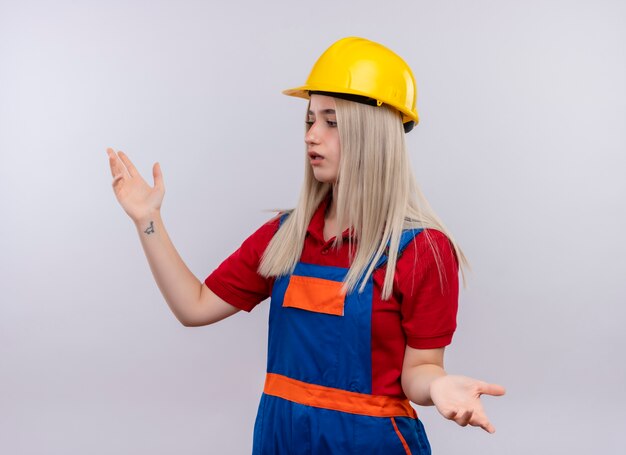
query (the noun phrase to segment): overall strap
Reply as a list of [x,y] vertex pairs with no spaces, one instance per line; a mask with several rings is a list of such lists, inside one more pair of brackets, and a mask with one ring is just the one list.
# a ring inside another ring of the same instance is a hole
[[279,228],[281,227],[283,223],[291,213],[291,211],[287,211],[283,213],[280,216],[279,224]]
[[[400,239],[398,251],[398,258],[404,250],[413,239],[419,234],[423,231],[423,228],[419,228],[415,229],[411,229],[403,230]],[[375,267],[377,269],[386,263],[388,259],[388,255],[384,253],[380,258]],[[387,244],[386,252],[390,251],[389,250],[390,244]]]

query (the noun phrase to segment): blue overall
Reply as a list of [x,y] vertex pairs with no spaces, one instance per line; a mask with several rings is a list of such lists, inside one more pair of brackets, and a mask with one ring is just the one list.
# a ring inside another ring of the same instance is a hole
[[[278,277],[273,286],[269,319],[268,359],[267,374],[297,385],[288,385],[298,397],[309,392],[300,391],[297,384],[304,383],[314,388],[321,385],[320,400],[333,395],[324,392],[337,390],[338,395],[359,398],[387,398],[372,396],[371,345],[370,347],[373,282],[372,275],[368,280],[363,293],[356,291],[345,295],[342,314],[329,314],[285,305],[285,295],[293,276],[311,278],[316,282],[342,283],[349,269],[298,262],[292,275]],[[403,400],[411,412],[382,416],[357,411],[341,412],[332,402],[330,406],[304,404],[277,396],[270,390],[267,383],[260,401],[254,429],[253,455],[302,454],[357,454],[412,455],[431,454],[430,447],[423,427],[407,400]],[[400,244],[400,253],[421,230],[404,230]],[[383,265],[387,259],[385,255],[377,264],[377,268]]]

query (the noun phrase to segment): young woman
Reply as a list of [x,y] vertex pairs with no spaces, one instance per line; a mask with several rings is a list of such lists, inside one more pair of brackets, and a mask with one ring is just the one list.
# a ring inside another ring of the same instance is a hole
[[163,178],[158,163],[153,166],[154,188],[147,185],[125,154],[108,149],[115,196],[135,223],[156,282],[176,317],[187,327],[211,324],[242,310],[249,311],[271,295],[267,375],[254,429],[254,454],[346,454],[430,454],[430,447],[424,429],[409,401],[422,405],[435,405],[443,416],[463,426],[470,424],[494,432],[479,400],[480,394],[503,395],[503,387],[462,376],[447,375],[443,366],[444,349],[451,341],[456,325],[459,263],[468,263],[447,229],[431,209],[414,180],[403,137],[419,120],[415,109],[416,89],[411,70],[401,58],[382,45],[360,38],[345,38],[333,44],[317,61],[305,85],[283,93],[308,99],[305,136],[306,150],[305,178],[297,207],[268,221],[243,242],[241,246],[201,283],[184,264],[167,235],[159,214],[164,192]]

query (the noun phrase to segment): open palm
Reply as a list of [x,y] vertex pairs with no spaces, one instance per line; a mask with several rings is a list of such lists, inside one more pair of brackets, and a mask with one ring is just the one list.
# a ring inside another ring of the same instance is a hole
[[505,390],[502,386],[488,383],[464,376],[452,375],[447,375],[434,380],[431,384],[431,398],[440,413],[446,418],[454,421],[461,426],[465,426],[469,424],[473,426],[479,426],[490,433],[496,432],[486,415],[479,397],[483,394],[498,396],[504,394]]
[[154,163],[153,170],[154,187],[151,187],[141,176],[128,157],[121,150],[117,153],[112,149],[108,147],[107,152],[109,158],[109,162],[113,179],[112,185],[116,198],[127,214],[135,221],[139,220],[160,209],[165,190],[161,171],[159,163]]

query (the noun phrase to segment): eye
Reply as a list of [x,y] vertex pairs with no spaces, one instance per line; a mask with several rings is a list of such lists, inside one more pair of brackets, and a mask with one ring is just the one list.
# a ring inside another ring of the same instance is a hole
[[311,127],[312,126],[314,122],[312,121],[305,121],[305,124],[309,127]]
[[328,120],[327,123],[330,127],[335,127],[337,126],[337,122],[336,121],[332,121]]

